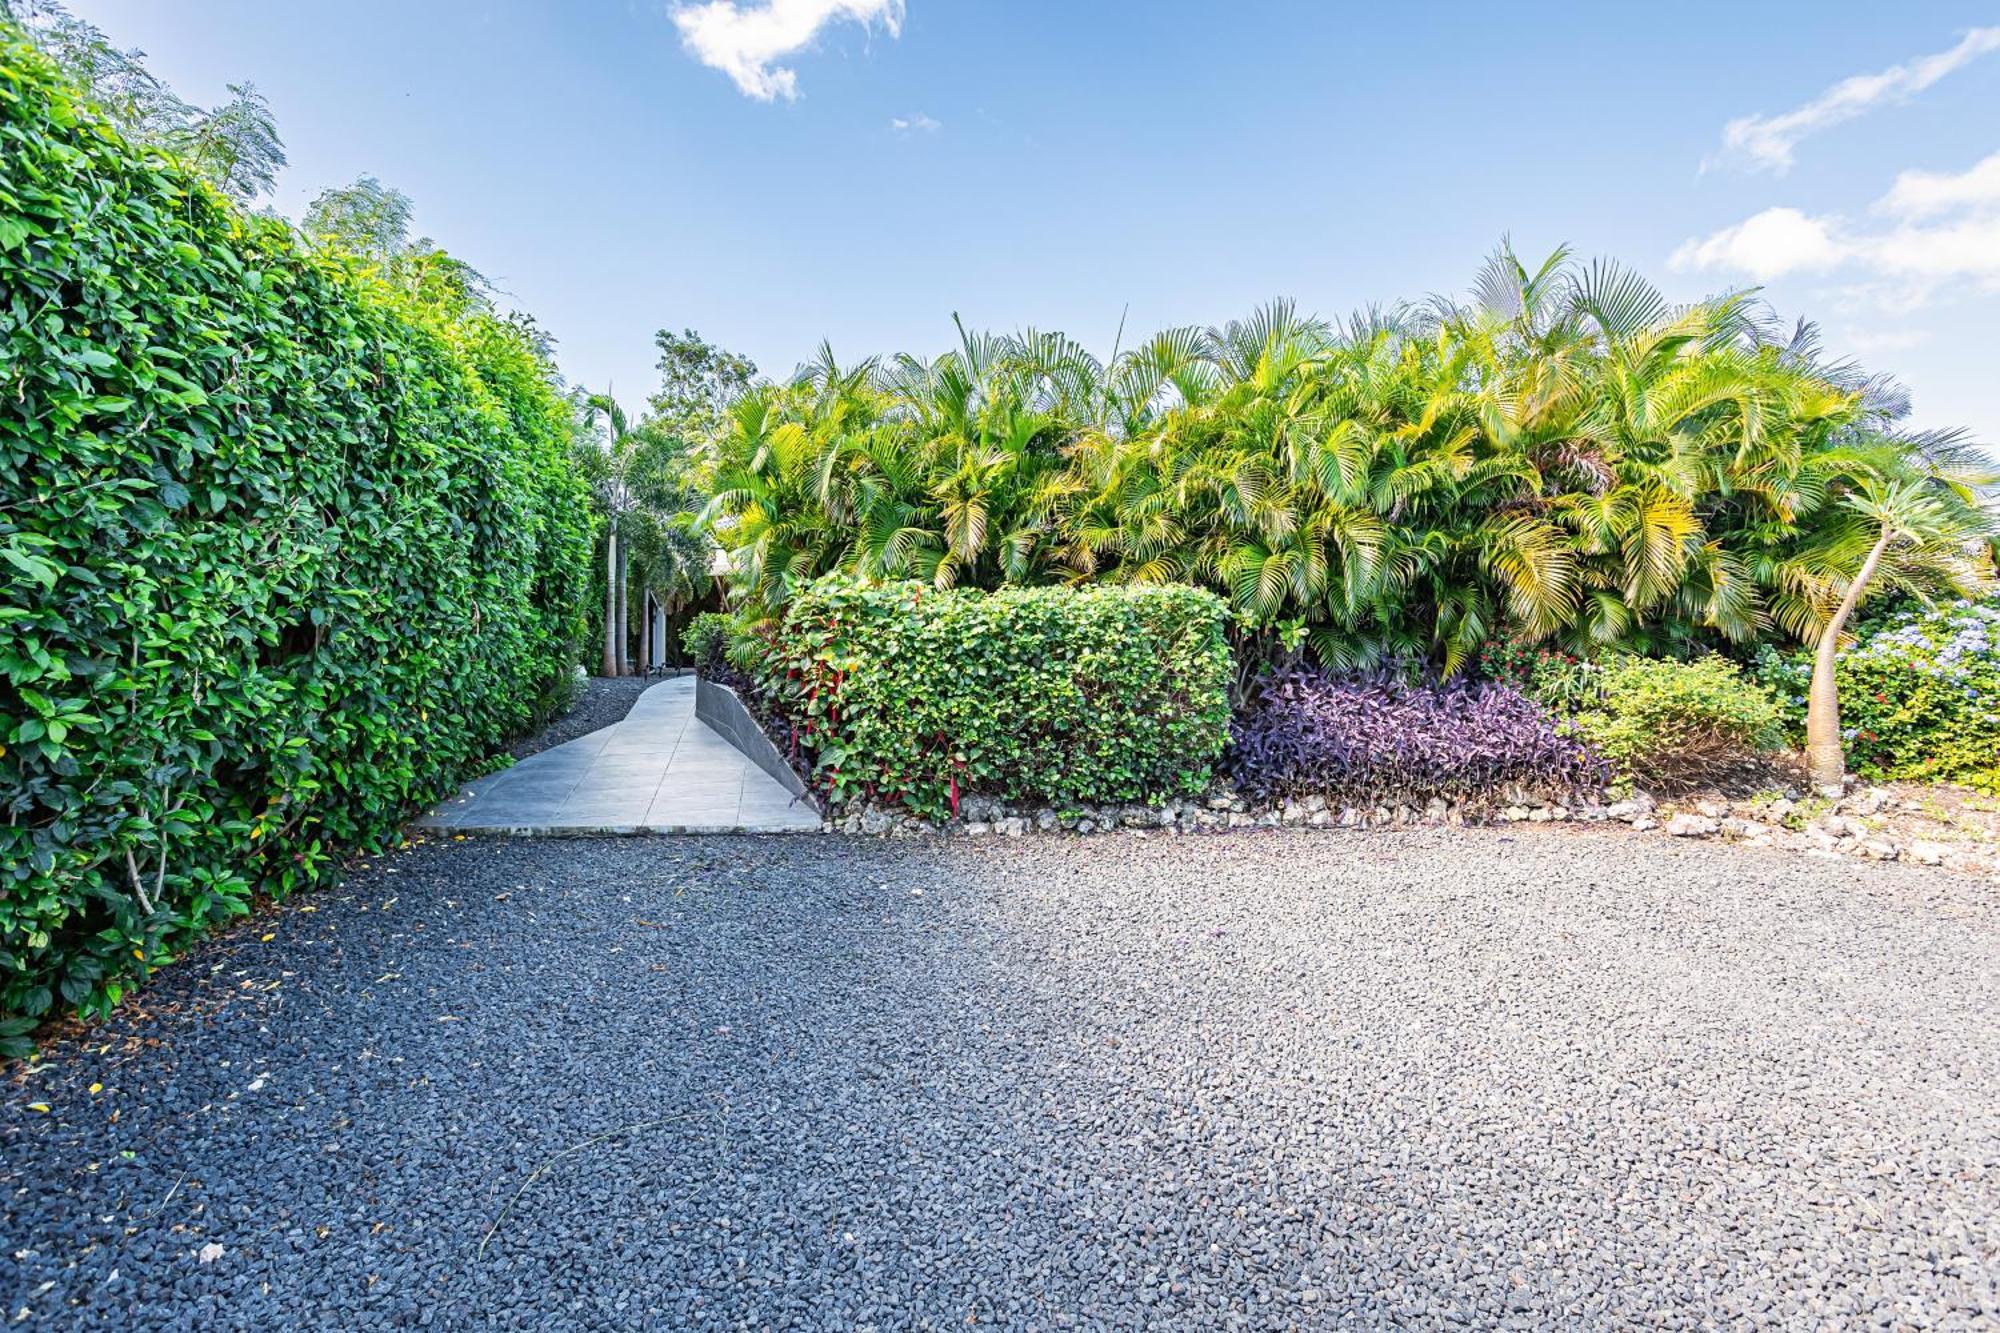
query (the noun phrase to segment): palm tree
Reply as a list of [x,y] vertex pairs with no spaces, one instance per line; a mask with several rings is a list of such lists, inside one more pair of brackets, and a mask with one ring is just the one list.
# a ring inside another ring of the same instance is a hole
[[625,675],[626,614],[625,561],[620,545],[620,526],[636,502],[627,478],[632,450],[627,418],[617,401],[607,393],[590,395],[586,401],[590,420],[602,417],[608,426],[604,447],[604,468],[597,481],[598,500],[606,515],[606,594],[600,674],[608,678]]
[[[635,586],[671,621],[710,590],[713,545],[698,521],[703,497],[703,441],[684,438],[687,422],[649,417],[625,436],[623,480],[630,502],[620,521],[620,554],[625,588]],[[652,653],[650,614],[641,632],[647,667],[659,665]]]
[[1845,770],[1836,677],[1839,648],[1847,622],[1886,568],[1900,582],[1919,569],[1929,576],[1920,582],[1934,586],[1939,576],[1966,592],[1977,591],[1984,578],[1979,559],[1996,532],[1992,516],[1975,487],[1992,484],[1994,477],[1960,466],[1960,459],[1941,467],[1935,457],[1919,453],[1895,475],[1866,477],[1841,503],[1867,520],[1876,533],[1839,602],[1818,632],[1808,702],[1806,755],[1810,780],[1824,794],[1837,797],[1844,789]]
[[[1421,659],[1447,674],[1465,669],[1494,637],[1553,641],[1575,652],[1687,653],[1782,634],[1812,642],[1835,613],[1879,531],[1848,499],[1938,451],[1893,433],[1904,405],[1888,387],[1820,354],[1814,329],[1781,330],[1749,293],[1676,307],[1636,274],[1608,262],[1579,265],[1564,249],[1531,266],[1503,244],[1480,271],[1470,299],[1366,311],[1338,325],[1304,317],[1281,301],[1217,328],[1174,328],[1099,361],[1060,334],[977,334],[956,323],[956,345],[941,355],[839,365],[826,349],[792,381],[737,404],[707,516],[730,556],[732,588],[763,613],[779,609],[799,584],[835,570],[866,579],[918,578],[941,587],[1065,581],[1185,581],[1213,588],[1233,606],[1243,660],[1308,651],[1330,667]],[[1885,575],[1916,590],[1950,587],[1958,575],[1905,534]]]

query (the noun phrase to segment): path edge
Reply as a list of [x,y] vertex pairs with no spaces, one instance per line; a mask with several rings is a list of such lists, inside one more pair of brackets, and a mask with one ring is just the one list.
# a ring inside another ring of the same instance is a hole
[[818,807],[804,781],[784,758],[735,692],[730,688],[696,673],[696,716],[793,796]]

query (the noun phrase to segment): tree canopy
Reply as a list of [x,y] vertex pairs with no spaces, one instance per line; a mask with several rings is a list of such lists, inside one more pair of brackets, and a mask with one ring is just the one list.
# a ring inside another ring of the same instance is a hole
[[[1329,666],[1423,658],[1452,673],[1503,634],[1585,650],[1680,652],[1777,636],[1807,640],[1833,611],[1880,530],[1857,497],[1901,487],[1960,514],[1966,533],[1992,530],[1980,507],[1989,467],[1962,435],[1904,431],[1907,402],[1891,385],[1825,355],[1811,325],[1785,326],[1750,292],[1677,307],[1630,269],[1561,252],[1530,268],[1504,243],[1478,273],[1470,295],[1324,322],[1280,301],[1219,328],[1171,328],[1103,361],[1059,333],[959,334],[958,345],[933,360],[906,355],[841,365],[826,348],[790,382],[746,391],[729,409],[708,513],[743,599],[769,609],[830,569],[865,578],[921,578],[942,586],[1088,581],[1192,581],[1223,593],[1249,637],[1309,646]],[[1991,560],[1976,544],[1914,546],[1882,577],[1918,593],[1977,585]]]
[[101,113],[129,139],[161,147],[175,154],[195,174],[239,203],[250,203],[274,191],[277,174],[288,162],[267,100],[249,82],[227,84],[228,101],[207,109],[185,101],[147,70],[142,50],[115,47],[99,28],[72,15],[56,0],[14,0],[0,6],[0,17],[14,16],[66,76],[87,92]]

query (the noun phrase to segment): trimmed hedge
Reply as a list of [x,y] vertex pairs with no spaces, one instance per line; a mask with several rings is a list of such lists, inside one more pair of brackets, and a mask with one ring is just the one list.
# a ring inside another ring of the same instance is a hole
[[97,1014],[213,924],[246,911],[256,892],[281,893],[330,875],[345,852],[381,845],[410,811],[441,793],[560,690],[584,632],[591,531],[587,493],[569,465],[570,417],[547,364],[521,329],[491,317],[427,309],[339,259],[309,251],[282,221],[242,213],[159,153],[123,142],[13,28],[0,24],[0,670],[0,1036],[16,1051],[31,1020],[61,1005]]
[[691,663],[705,673],[713,673],[723,666],[733,631],[733,622],[729,616],[713,612],[704,612],[694,617],[682,632],[681,643]]
[[788,720],[819,781],[836,802],[874,796],[932,818],[950,813],[963,793],[1048,802],[1145,800],[1203,791],[1228,738],[1230,659],[1224,636],[1225,607],[1213,594],[1180,585],[944,591],[913,583],[864,588],[823,580],[794,598],[768,640],[758,679],[771,705]]

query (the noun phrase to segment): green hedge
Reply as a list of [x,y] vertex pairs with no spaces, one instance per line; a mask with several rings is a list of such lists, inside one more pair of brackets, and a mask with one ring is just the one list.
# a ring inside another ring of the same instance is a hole
[[16,1050],[28,1020],[64,1005],[97,1014],[212,924],[248,910],[249,899],[322,879],[349,850],[381,845],[413,809],[443,792],[560,689],[585,629],[583,589],[592,537],[586,491],[569,466],[570,416],[532,339],[506,321],[424,308],[337,258],[311,253],[282,221],[241,213],[160,154],[124,143],[14,30],[0,23],[0,664],[0,1035]]
[[822,580],[794,599],[769,638],[760,680],[777,711],[791,720],[822,784],[837,801],[867,796],[901,803],[920,815],[941,816],[966,792],[1048,802],[1141,800],[1203,791],[1228,737],[1230,659],[1223,632],[1226,609],[1213,594],[1177,585],[941,592],[919,583],[860,588]]

